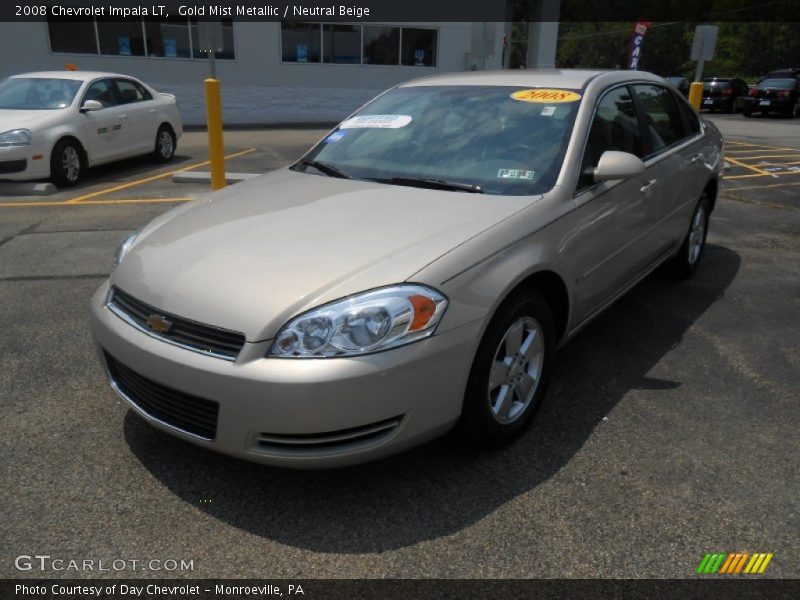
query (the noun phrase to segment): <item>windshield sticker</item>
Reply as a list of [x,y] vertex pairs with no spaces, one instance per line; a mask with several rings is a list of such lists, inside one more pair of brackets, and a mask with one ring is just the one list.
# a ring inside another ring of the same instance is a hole
[[324,139],[324,143],[337,142],[347,135],[347,131],[336,131],[328,136]]
[[552,116],[555,112],[557,107],[553,106],[547,106],[542,109],[542,110],[540,114],[543,116]]
[[520,90],[511,94],[511,98],[515,100],[526,102],[551,104],[551,103],[574,102],[580,100],[581,95],[575,92],[566,90],[550,89],[532,89]]
[[497,178],[504,179],[514,179],[533,180],[534,176],[534,170],[504,169],[499,169],[497,174]]
[[340,125],[340,129],[371,128],[395,129],[404,127],[412,121],[412,117],[407,115],[361,115],[349,119],[345,121]]

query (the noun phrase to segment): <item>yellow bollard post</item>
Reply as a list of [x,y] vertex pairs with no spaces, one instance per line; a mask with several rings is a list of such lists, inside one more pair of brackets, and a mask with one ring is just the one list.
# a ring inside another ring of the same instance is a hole
[[209,145],[209,151],[211,175],[211,190],[219,190],[226,185],[225,167],[224,162],[222,118],[220,84],[219,80],[214,78],[207,78],[205,82],[206,105]]
[[688,98],[690,103],[698,113],[700,111],[702,99],[703,86],[702,82],[695,81],[691,83],[690,87],[689,98]]

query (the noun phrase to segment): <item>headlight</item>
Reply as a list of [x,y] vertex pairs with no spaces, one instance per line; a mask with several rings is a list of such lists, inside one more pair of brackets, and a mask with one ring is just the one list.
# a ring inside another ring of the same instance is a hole
[[136,230],[123,239],[116,251],[111,271],[115,271],[130,249],[133,243],[141,230]]
[[279,332],[267,356],[293,358],[333,357],[362,355],[408,344],[432,335],[447,306],[447,299],[437,291],[421,285],[403,284],[358,294],[311,310],[289,321]]
[[31,144],[32,135],[30,130],[26,129],[16,129],[0,133],[0,147],[22,146]]

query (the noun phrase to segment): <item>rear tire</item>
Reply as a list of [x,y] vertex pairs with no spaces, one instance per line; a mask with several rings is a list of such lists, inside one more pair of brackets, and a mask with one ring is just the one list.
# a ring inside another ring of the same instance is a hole
[[79,182],[85,170],[86,162],[84,158],[83,149],[77,141],[72,139],[63,139],[56,144],[51,154],[50,167],[51,179],[56,186],[60,188],[74,186]]
[[515,293],[504,302],[493,317],[478,348],[469,377],[460,420],[457,426],[457,432],[473,446],[484,448],[497,448],[506,445],[518,437],[529,424],[537,411],[546,392],[555,345],[555,327],[551,308],[540,294],[526,290]]
[[173,160],[176,147],[176,137],[174,131],[169,125],[164,124],[159,127],[156,137],[154,150],[152,155],[154,160],[159,163],[167,163]]
[[678,253],[669,264],[672,274],[679,279],[685,279],[694,274],[703,256],[708,229],[711,206],[708,196],[704,193],[697,204],[689,225],[689,229]]

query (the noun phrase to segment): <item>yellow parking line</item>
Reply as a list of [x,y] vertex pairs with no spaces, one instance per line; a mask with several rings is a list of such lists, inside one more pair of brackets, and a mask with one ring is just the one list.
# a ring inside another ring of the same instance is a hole
[[[140,185],[156,180],[164,178],[177,173],[187,171],[210,164],[210,161],[203,161],[178,169],[173,170],[112,187],[100,190],[71,199],[67,201],[70,204],[75,204],[88,199]],[[256,148],[251,148],[224,157],[226,160],[254,152]]]
[[794,182],[790,183],[781,183],[764,185],[750,186],[745,186],[733,188],[737,191],[745,190],[764,189],[770,189],[786,187],[793,187],[800,186],[800,182]]
[[757,173],[753,173],[755,174],[737,175],[726,175],[724,176],[724,180],[738,179],[751,178],[755,178],[764,177],[765,175]]
[[726,156],[725,160],[738,166],[740,166],[748,169],[765,176],[769,176],[773,174],[766,171],[739,161],[736,159]]
[[[174,198],[149,198],[90,200],[81,203],[76,206],[94,205],[129,204],[171,203],[192,201],[194,197],[176,197]],[[68,201],[29,201],[27,202],[12,202],[0,203],[0,207],[28,207],[51,206],[75,206],[77,205]]]
[[737,156],[736,158],[740,160],[753,160],[769,158],[800,158],[800,152],[789,154],[766,155],[752,156]]
[[[732,141],[727,139],[725,142],[727,144],[734,144],[742,146],[749,146],[758,148],[779,149],[785,149],[787,148],[770,145],[764,145],[748,143]],[[796,149],[795,147],[791,149]]]

